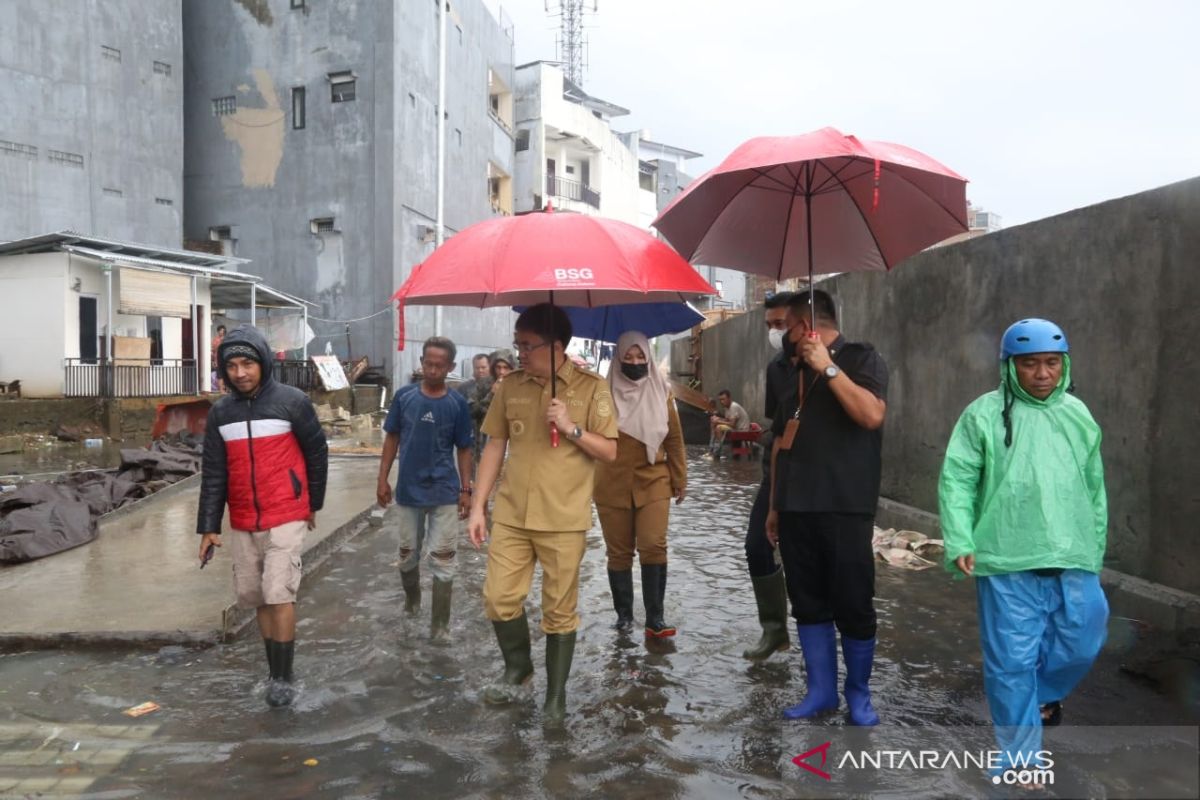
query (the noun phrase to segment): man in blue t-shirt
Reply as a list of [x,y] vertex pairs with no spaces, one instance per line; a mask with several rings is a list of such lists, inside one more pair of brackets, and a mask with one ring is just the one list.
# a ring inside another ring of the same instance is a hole
[[377,501],[386,509],[394,500],[388,478],[399,453],[400,466],[395,497],[399,527],[400,575],[406,598],[404,611],[414,614],[420,607],[419,565],[423,550],[433,577],[431,637],[437,642],[448,638],[450,606],[460,521],[465,519],[470,508],[474,431],[466,399],[446,386],[445,378],[455,363],[456,346],[445,337],[431,337],[423,344],[421,361],[422,382],[403,387],[396,393],[383,427],[386,433],[378,476]]

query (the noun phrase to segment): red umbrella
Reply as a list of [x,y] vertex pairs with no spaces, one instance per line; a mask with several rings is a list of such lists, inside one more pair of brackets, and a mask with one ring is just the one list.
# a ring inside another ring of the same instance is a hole
[[717,292],[685,260],[652,234],[624,222],[588,215],[548,211],[494,219],[475,224],[455,235],[416,268],[392,298],[402,303],[480,307],[526,305],[552,301],[558,305],[591,307],[638,302],[684,302]]
[[811,286],[812,275],[864,270],[884,271],[926,247],[967,230],[965,178],[922,153],[900,145],[859,140],[829,127],[800,136],[755,138],[744,143],[714,169],[689,185],[652,223],[680,253],[694,263],[728,267],[780,280],[807,275]]
[[481,307],[527,305],[548,302],[560,305],[589,307],[642,302],[684,302],[717,293],[686,260],[650,233],[626,223],[595,216],[549,211],[483,221],[458,232],[416,268],[392,297],[399,302],[400,324],[399,347],[404,345],[404,307],[406,303]]

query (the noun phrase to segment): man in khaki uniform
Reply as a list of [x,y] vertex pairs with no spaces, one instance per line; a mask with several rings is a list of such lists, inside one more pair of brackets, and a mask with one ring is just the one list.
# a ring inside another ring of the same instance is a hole
[[[484,595],[486,614],[493,623],[506,666],[501,678],[483,693],[487,703],[507,703],[532,675],[529,629],[523,605],[531,586],[535,563],[542,563],[542,627],[546,635],[547,690],[544,711],[548,721],[559,722],[565,715],[565,685],[570,671],[579,619],[576,609],[580,565],[585,549],[585,533],[591,526],[591,504],[595,461],[610,462],[616,459],[618,431],[609,386],[600,376],[576,367],[563,353],[571,337],[571,323],[562,310],[545,303],[528,308],[516,321],[514,346],[521,368],[501,382],[481,429],[489,438],[481,456],[469,522],[469,535],[476,548],[487,539],[486,504],[508,449],[510,455],[494,507]],[[554,364],[556,397],[552,400],[549,379]],[[559,445],[553,448],[550,427],[558,429]]]

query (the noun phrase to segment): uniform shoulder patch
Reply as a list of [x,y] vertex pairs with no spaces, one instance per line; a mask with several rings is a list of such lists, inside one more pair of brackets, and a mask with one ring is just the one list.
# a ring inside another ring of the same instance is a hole
[[576,372],[582,375],[598,381],[603,381],[606,379],[598,373],[586,368],[580,367],[576,367]]

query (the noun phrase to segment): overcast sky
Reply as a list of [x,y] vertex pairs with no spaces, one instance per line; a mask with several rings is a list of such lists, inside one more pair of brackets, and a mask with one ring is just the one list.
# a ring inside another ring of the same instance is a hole
[[[760,135],[786,135],[831,126],[864,139],[896,141],[927,153],[968,178],[970,202],[1000,215],[1007,227],[1200,174],[1200,2],[1190,0],[998,0],[821,0],[600,0],[598,13],[587,15],[588,64],[583,83],[589,93],[632,110],[631,116],[613,120],[617,130],[648,129],[652,139],[705,153],[690,165],[696,175],[715,165],[744,139]],[[544,0],[483,0],[495,11],[501,6],[515,25],[516,63],[555,58],[556,20],[545,15]]]

